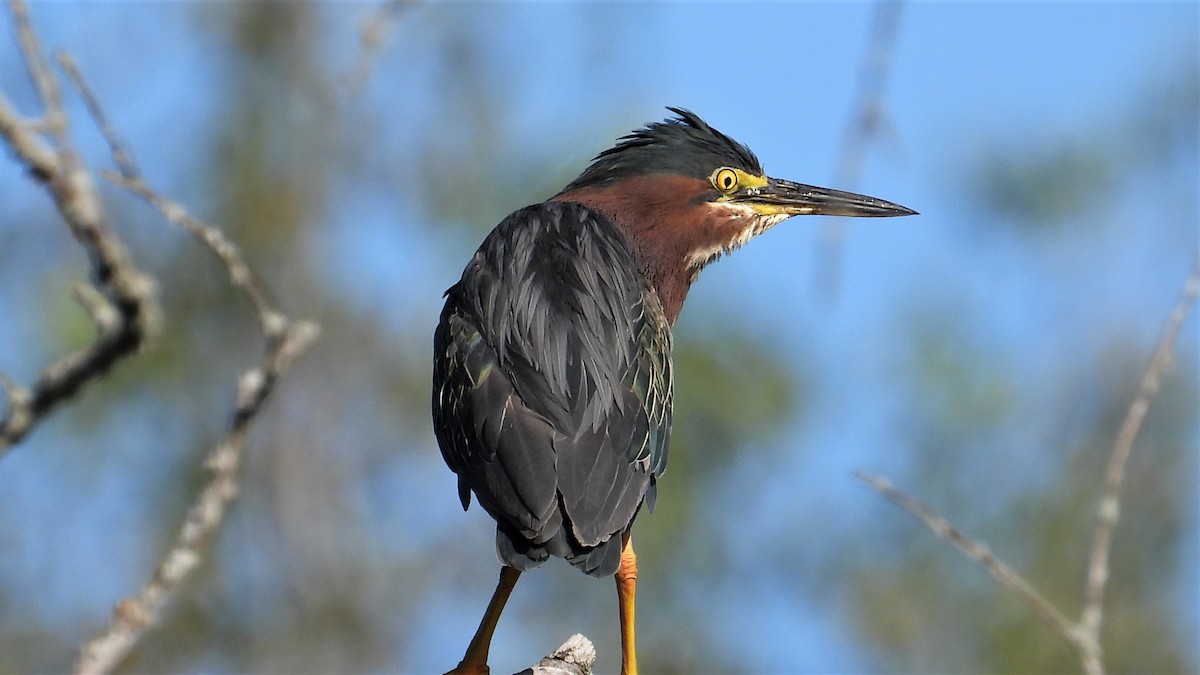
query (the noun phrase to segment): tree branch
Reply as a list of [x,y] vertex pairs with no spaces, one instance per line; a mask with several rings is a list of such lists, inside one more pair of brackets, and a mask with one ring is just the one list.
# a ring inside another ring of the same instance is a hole
[[132,176],[137,175],[139,171],[131,152],[109,122],[95,94],[87,82],[73,58],[65,52],[56,51],[55,56],[60,66],[70,79],[82,98],[87,109],[98,129],[108,145],[114,162],[123,175]]
[[1058,607],[1043,596],[1035,587],[993,555],[987,547],[970,539],[939,514],[895,487],[885,479],[856,470],[853,475],[920,520],[938,536],[951,542],[969,558],[982,566],[1004,587],[1014,592],[1046,623],[1077,649],[1084,672],[1090,675],[1103,675],[1105,670],[1100,632],[1103,616],[1103,601],[1109,576],[1109,558],[1114,530],[1119,517],[1121,490],[1124,481],[1125,467],[1153,399],[1159,390],[1162,378],[1173,358],[1174,348],[1186,320],[1200,293],[1200,252],[1198,252],[1185,283],[1179,300],[1173,309],[1141,380],[1138,392],[1128,410],[1115,440],[1105,475],[1104,491],[1097,508],[1096,525],[1089,557],[1083,607],[1079,622],[1071,622]]
[[[855,108],[845,127],[834,183],[838,189],[851,190],[861,181],[862,168],[868,147],[887,123],[885,89],[903,7],[902,0],[876,0],[870,36],[858,78]],[[814,286],[823,300],[832,301],[837,298],[841,276],[842,248],[849,220],[845,218],[825,219],[818,237],[818,253],[814,268]]]
[[168,199],[148,186],[141,177],[135,174],[117,174],[110,171],[102,171],[101,175],[113,184],[123,188],[142,198],[159,211],[166,220],[186,230],[214,253],[225,268],[232,284],[240,290],[255,310],[260,329],[272,341],[280,338],[286,327],[286,318],[276,309],[267,288],[255,275],[234,243],[219,229],[209,226],[189,215],[181,205]]
[[575,634],[569,638],[552,653],[539,661],[536,665],[517,674],[518,675],[591,675],[596,656],[595,648],[588,638],[580,634]]
[[174,544],[161,560],[151,580],[133,595],[117,603],[106,630],[83,646],[73,672],[90,675],[111,672],[130,652],[146,629],[154,625],[159,612],[174,591],[202,560],[201,548],[222,523],[229,504],[237,495],[239,470],[247,432],[278,379],[291,361],[306,349],[318,333],[315,324],[302,322],[285,323],[282,336],[269,351],[262,364],[244,373],[238,383],[235,408],[226,434],[204,461],[211,474],[210,479],[188,511]]
[[952,543],[969,558],[982,566],[1004,587],[1018,595],[1045,623],[1070,642],[1077,643],[1077,631],[1075,626],[1055,604],[1043,596],[1036,588],[994,555],[987,546],[976,542],[956,528],[953,524],[930,508],[894,486],[886,479],[860,471],[855,471],[852,475],[870,486],[894,504],[916,517],[938,536]]
[[266,348],[262,361],[239,378],[233,411],[225,435],[209,453],[204,464],[212,475],[189,509],[172,548],[163,555],[150,581],[133,595],[117,603],[106,630],[82,646],[74,673],[91,675],[110,672],[128,655],[146,629],[151,627],[171,594],[202,561],[202,548],[221,525],[230,503],[237,496],[239,473],[247,432],[284,371],[317,338],[319,327],[307,321],[293,321],[277,308],[265,286],[255,275],[234,243],[219,230],[189,215],[182,206],[150,188],[138,174],[136,166],[105,120],[100,105],[73,64],[66,67],[89,101],[88,106],[102,128],[122,174],[104,172],[105,178],[146,200],[170,222],[184,228],[221,261],[231,282],[252,305]]
[[387,42],[399,21],[400,16],[417,4],[415,0],[384,0],[362,22],[359,34],[360,38],[360,47],[353,66],[343,77],[343,83],[352,96],[357,95],[369,79]]
[[[100,333],[92,346],[66,356],[48,367],[31,390],[24,390],[8,378],[0,376],[7,396],[7,409],[0,421],[0,452],[22,439],[53,406],[67,399],[87,381],[107,371],[118,359],[135,351],[152,329],[157,311],[150,280],[133,267],[119,239],[109,230],[95,185],[69,141],[69,128],[57,82],[40,48],[23,0],[8,0],[27,68],[46,110],[42,123],[22,119],[0,95],[0,135],[31,174],[48,188],[61,215],[91,259],[96,286],[77,287],[75,294]],[[172,548],[162,558],[148,584],[117,604],[106,631],[81,647],[76,673],[107,673],[117,666],[152,624],[171,593],[202,560],[201,549],[222,523],[228,507],[237,494],[238,473],[248,430],[285,370],[314,340],[319,330],[311,322],[293,321],[275,307],[265,286],[257,279],[234,244],[220,231],[189,216],[180,206],[155,192],[142,180],[132,156],[109,123],[94,93],[69,55],[59,54],[58,61],[79,91],[92,118],[106,140],[121,174],[109,179],[147,200],[171,222],[181,225],[220,259],[231,281],[252,305],[267,347],[260,363],[239,377],[232,415],[225,434],[204,462],[212,476],[189,509]]]
[[10,13],[13,17],[21,54],[26,66],[26,71],[45,108],[44,116],[40,123],[40,131],[54,135],[61,142],[66,142],[68,127],[58,83],[40,45],[40,41],[32,26],[24,0],[9,0]]
[[1125,467],[1149,409],[1151,402],[1159,390],[1162,378],[1173,358],[1174,348],[1185,321],[1196,300],[1200,285],[1200,252],[1198,252],[1180,297],[1169,318],[1141,380],[1137,394],[1130,406],[1119,430],[1106,468],[1104,492],[1097,506],[1096,523],[1090,552],[1084,596],[1084,606],[1080,622],[1081,628],[1097,645],[1096,656],[1098,662],[1086,669],[1091,673],[1103,672],[1100,632],[1103,619],[1103,604],[1109,573],[1109,559],[1114,531],[1119,517],[1121,492],[1125,475]]
[[56,80],[42,52],[23,0],[8,0],[22,54],[46,112],[41,121],[23,119],[0,94],[0,136],[33,177],[47,188],[59,213],[87,254],[92,268],[94,289],[75,293],[97,328],[97,338],[87,347],[65,355],[44,369],[36,383],[28,391],[11,381],[6,381],[7,404],[0,422],[0,456],[27,436],[38,422],[62,402],[72,397],[83,385],[107,372],[116,362],[136,352],[157,327],[158,308],[152,279],[135,268],[119,238],[111,230],[92,177],[70,143],[68,122]]

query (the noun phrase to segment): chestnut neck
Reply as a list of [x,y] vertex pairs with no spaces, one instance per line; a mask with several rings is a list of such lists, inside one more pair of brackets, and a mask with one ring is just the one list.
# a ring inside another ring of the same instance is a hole
[[704,180],[675,175],[651,175],[612,185],[589,185],[556,195],[552,200],[578,203],[596,211],[612,220],[627,237],[638,268],[658,295],[668,322],[673,325],[702,264],[696,264],[696,252],[721,250],[744,225],[735,224],[710,209],[704,195],[713,189]]

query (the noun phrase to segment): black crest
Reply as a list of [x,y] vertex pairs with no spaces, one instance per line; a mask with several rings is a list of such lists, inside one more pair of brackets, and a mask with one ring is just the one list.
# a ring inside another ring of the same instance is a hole
[[757,158],[749,148],[711,127],[695,113],[681,108],[668,107],[677,117],[649,124],[619,139],[617,145],[600,153],[586,170],[566,188],[563,192],[633,176],[663,174],[680,175],[705,179],[718,167],[727,166],[739,168],[755,175],[761,175],[763,171]]

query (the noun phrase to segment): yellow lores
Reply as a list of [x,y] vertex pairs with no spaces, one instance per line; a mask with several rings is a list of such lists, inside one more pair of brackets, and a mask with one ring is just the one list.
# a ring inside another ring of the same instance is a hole
[[751,239],[794,214],[781,205],[754,201],[754,196],[770,186],[769,178],[751,174],[741,169],[730,167],[720,167],[709,176],[710,183],[724,194],[707,205],[711,213],[726,223],[740,223],[741,227],[719,244],[693,251],[687,257],[688,267],[695,273],[721,256],[743,246]]
[[[756,176],[748,173],[741,169],[729,167],[721,167],[712,173],[709,179],[713,186],[727,195],[732,194],[740,190],[750,188],[761,188],[768,186],[768,179],[763,176]],[[720,199],[727,199],[726,196]]]

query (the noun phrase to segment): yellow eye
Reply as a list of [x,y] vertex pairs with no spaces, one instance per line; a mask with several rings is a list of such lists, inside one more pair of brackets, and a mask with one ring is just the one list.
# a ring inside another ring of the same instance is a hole
[[713,174],[712,182],[715,187],[723,192],[731,192],[737,188],[738,184],[738,177],[736,171],[730,168],[721,168]]

